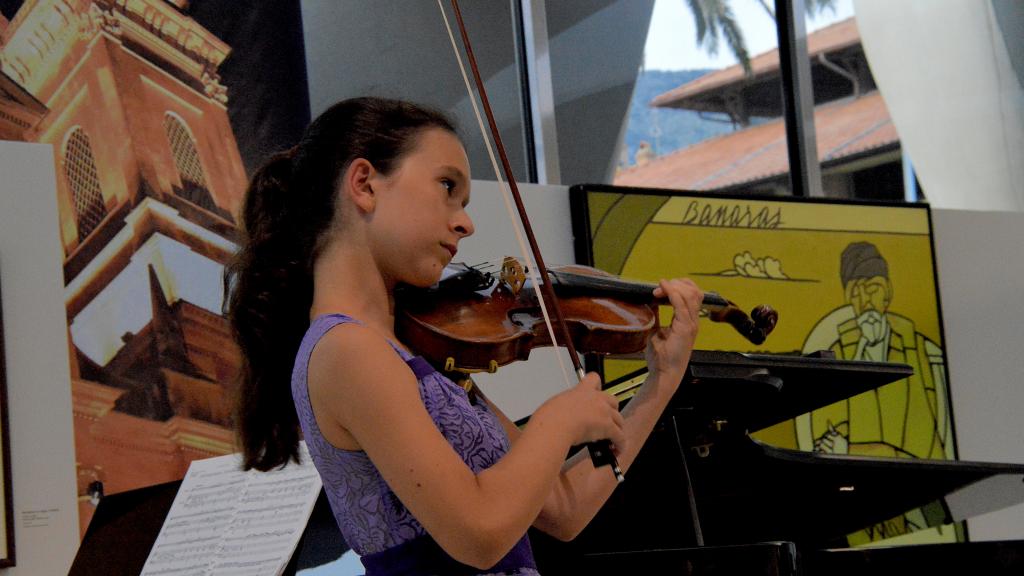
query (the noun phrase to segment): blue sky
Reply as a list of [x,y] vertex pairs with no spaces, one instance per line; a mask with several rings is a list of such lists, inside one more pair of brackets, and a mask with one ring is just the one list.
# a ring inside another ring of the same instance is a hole
[[[718,57],[708,56],[704,48],[698,48],[696,44],[696,30],[693,18],[684,0],[656,0],[650,29],[645,47],[645,70],[672,70],[706,68],[722,68],[737,63],[722,39],[720,43]],[[748,48],[752,56],[777,47],[775,24],[756,0],[732,0],[731,5],[743,31]],[[854,15],[852,0],[837,0],[835,11],[826,10],[813,20],[808,20],[808,32]],[[773,0],[768,0],[769,5],[774,5]]]

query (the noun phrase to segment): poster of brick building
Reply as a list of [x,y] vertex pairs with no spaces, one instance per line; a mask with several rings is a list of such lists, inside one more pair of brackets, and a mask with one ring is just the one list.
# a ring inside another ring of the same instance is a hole
[[0,5],[0,139],[52,144],[54,150],[69,349],[52,352],[70,355],[71,382],[39,382],[40,386],[71,387],[81,530],[87,526],[98,496],[182,478],[191,460],[234,452],[230,395],[238,359],[223,312],[223,267],[236,249],[236,218],[249,174],[265,155],[292,145],[309,119],[299,2],[238,3],[227,0],[1,0]]

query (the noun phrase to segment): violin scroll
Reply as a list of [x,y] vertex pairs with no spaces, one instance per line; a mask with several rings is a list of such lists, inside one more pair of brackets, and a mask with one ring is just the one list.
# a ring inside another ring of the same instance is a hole
[[712,321],[728,323],[750,342],[754,344],[762,344],[778,323],[778,312],[769,305],[759,305],[752,310],[749,316],[745,313],[733,302],[727,301],[728,305],[721,307],[708,308],[708,316]]

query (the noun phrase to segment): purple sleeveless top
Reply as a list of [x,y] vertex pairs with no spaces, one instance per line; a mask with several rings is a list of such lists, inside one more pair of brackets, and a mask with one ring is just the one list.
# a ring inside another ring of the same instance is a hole
[[[325,491],[345,542],[360,556],[369,576],[403,574],[480,574],[479,570],[457,562],[445,553],[406,508],[386,483],[365,452],[340,449],[331,444],[323,437],[314,417],[308,394],[308,364],[313,349],[325,333],[338,324],[360,322],[343,314],[330,314],[314,318],[296,355],[291,385],[299,421],[312,459],[323,481]],[[484,404],[472,404],[465,390],[438,372],[421,357],[411,355],[391,342],[395,350],[415,374],[423,403],[438,428],[475,474],[497,462],[508,450],[509,442],[497,419]],[[482,573],[524,576],[537,574],[528,538],[524,536],[496,566]]]

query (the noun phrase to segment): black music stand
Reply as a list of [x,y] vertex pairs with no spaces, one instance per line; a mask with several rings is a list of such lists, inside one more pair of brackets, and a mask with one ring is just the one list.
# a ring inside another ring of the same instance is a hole
[[[69,576],[135,576],[140,573],[180,486],[180,481],[166,483],[106,496],[99,503],[70,569]],[[319,566],[336,560],[349,549],[340,533],[322,489],[305,530],[283,575],[294,576],[298,570]]]

